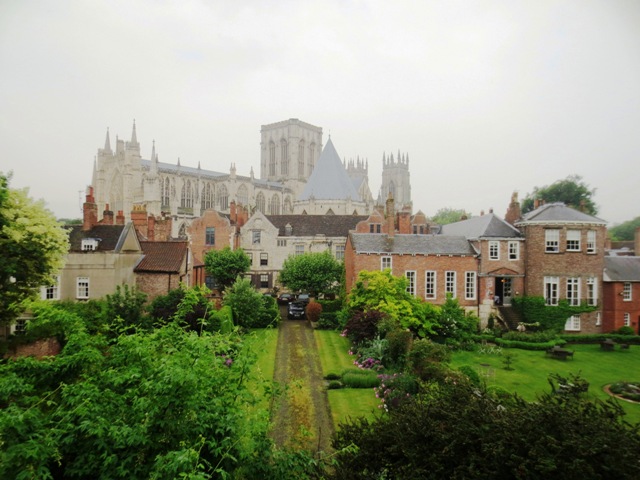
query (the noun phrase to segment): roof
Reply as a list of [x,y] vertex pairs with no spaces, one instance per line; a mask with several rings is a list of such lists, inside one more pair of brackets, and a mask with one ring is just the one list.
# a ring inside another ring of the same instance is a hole
[[177,273],[181,273],[187,251],[187,242],[159,241],[144,241],[140,243],[143,250],[143,257],[133,271],[137,272]]
[[311,236],[322,234],[328,237],[346,237],[349,233],[349,231],[355,229],[357,225],[360,221],[366,220],[369,216],[345,215],[269,215],[265,217],[279,230],[278,236],[287,236],[286,231],[286,226],[290,225],[292,229],[290,236],[302,237]]
[[84,231],[82,225],[73,225],[69,227],[69,235],[70,251],[82,251],[82,240],[87,239],[94,238],[99,240],[97,247],[95,251],[112,251],[116,250],[121,236],[125,228],[125,225],[95,225],[90,230]]
[[383,253],[435,255],[454,255],[475,256],[477,253],[465,237],[461,236],[443,235],[418,235],[396,234],[391,237],[385,234],[355,233],[351,233],[350,237],[356,253]]
[[521,219],[516,222],[516,225],[536,223],[542,224],[565,223],[574,223],[597,224],[606,225],[607,222],[599,218],[574,209],[561,202],[545,204],[534,210],[525,214]]
[[640,282],[640,256],[604,256],[605,266],[602,279],[606,282],[618,282],[622,281],[629,282]]
[[478,216],[450,224],[442,225],[441,232],[444,235],[460,235],[469,238],[476,239],[486,237],[500,238],[521,237],[521,232],[491,212],[490,214]]
[[298,200],[308,200],[312,198],[323,200],[341,200],[350,199],[356,201],[361,201],[360,196],[347,172],[344,167],[330,138],[329,138],[319,158],[313,171]]

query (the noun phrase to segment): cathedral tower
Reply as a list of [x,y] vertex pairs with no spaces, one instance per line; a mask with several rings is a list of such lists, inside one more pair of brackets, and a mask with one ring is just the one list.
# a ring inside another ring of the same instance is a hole
[[383,162],[382,183],[378,203],[381,204],[391,195],[395,201],[395,207],[397,211],[403,210],[403,207],[412,206],[409,164],[409,159],[408,154],[402,154],[398,151],[398,155],[395,160],[393,154],[387,155],[383,153]]

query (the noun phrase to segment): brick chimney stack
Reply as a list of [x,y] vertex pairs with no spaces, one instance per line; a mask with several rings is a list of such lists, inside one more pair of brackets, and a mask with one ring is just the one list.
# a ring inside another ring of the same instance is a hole
[[399,212],[397,216],[398,232],[402,234],[412,234],[411,223],[411,214],[409,209],[403,208],[401,212]]
[[393,237],[395,233],[395,205],[393,197],[390,192],[388,198],[386,202],[386,226],[387,234],[391,237]]
[[102,223],[106,225],[113,225],[114,221],[114,215],[113,211],[110,210],[109,205],[108,203],[107,203],[103,212],[103,218]]
[[89,186],[87,189],[86,199],[83,205],[83,231],[89,231],[92,227],[98,223],[98,213],[97,206],[93,193],[93,187]]
[[124,225],[125,221],[125,218],[122,210],[118,210],[116,217],[116,225]]
[[514,226],[514,223],[520,219],[521,215],[521,209],[520,204],[518,200],[518,192],[513,192],[509,206],[505,215],[505,221],[510,224]]

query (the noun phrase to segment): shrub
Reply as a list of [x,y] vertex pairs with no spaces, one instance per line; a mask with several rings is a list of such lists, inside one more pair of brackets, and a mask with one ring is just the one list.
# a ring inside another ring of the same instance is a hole
[[525,342],[532,343],[540,343],[549,342],[557,338],[557,334],[551,331],[533,332],[524,332],[510,331],[503,334],[501,338],[505,340],[509,340]]
[[396,373],[392,375],[379,375],[380,385],[374,389],[376,393],[376,397],[380,399],[381,403],[380,407],[385,409],[387,412],[400,406],[407,399],[418,392],[418,383],[416,377],[410,374],[404,373]]
[[546,350],[555,346],[561,346],[567,343],[566,341],[561,339],[551,341],[543,343],[534,343],[521,341],[517,341],[505,340],[501,338],[496,338],[495,341],[496,344],[506,348],[519,348],[525,350],[537,350],[541,351]]
[[427,339],[419,339],[413,342],[412,347],[407,356],[408,364],[411,372],[423,380],[427,380],[442,379],[446,373],[446,369],[441,364],[450,360],[451,354],[450,350],[444,345],[434,343]]
[[476,370],[476,369],[469,365],[463,365],[458,368],[458,370],[468,377],[471,383],[477,386],[479,386],[482,384],[480,376]]
[[341,376],[333,372],[332,372],[323,377],[327,380],[340,380]]
[[327,330],[335,330],[339,328],[338,316],[336,312],[327,312],[323,311],[320,315],[317,326],[318,329]]
[[636,335],[622,335],[615,333],[613,334],[599,334],[577,335],[561,335],[558,337],[569,343],[599,343],[607,339],[610,339],[617,342],[638,345],[640,345],[640,336]]
[[411,332],[406,330],[394,329],[386,334],[386,339],[388,343],[388,349],[387,356],[389,360],[388,364],[392,364],[402,367],[405,362],[407,353],[410,349],[413,336]]
[[336,380],[331,380],[333,381],[330,381],[327,387],[329,389],[340,389],[344,387],[344,386],[340,381]]
[[372,388],[380,386],[380,379],[376,371],[361,369],[355,370],[351,370],[345,371],[342,376],[342,383],[345,387],[352,388]]
[[621,326],[617,331],[618,334],[627,336],[628,335],[635,335],[635,332],[633,328],[629,326]]
[[377,337],[370,341],[364,343],[357,349],[358,359],[364,359],[371,358],[380,362],[382,362],[384,358],[387,354],[388,348],[388,340]]
[[335,300],[316,300],[322,307],[322,311],[326,313],[336,313],[341,310],[342,306],[342,302],[339,298]]
[[373,310],[368,311],[357,311],[347,322],[345,330],[346,334],[353,343],[357,345],[365,341],[374,339],[378,333],[378,323],[385,318],[385,314],[381,312]]
[[309,321],[313,322],[317,322],[319,319],[323,310],[323,308],[321,304],[315,301],[311,301],[306,307],[305,312],[307,317]]

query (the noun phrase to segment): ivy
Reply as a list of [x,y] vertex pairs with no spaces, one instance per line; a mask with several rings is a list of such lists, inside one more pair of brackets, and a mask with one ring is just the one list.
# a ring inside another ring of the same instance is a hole
[[557,332],[562,332],[567,320],[572,316],[597,310],[597,307],[587,305],[585,301],[579,306],[571,306],[566,299],[559,300],[558,305],[554,306],[546,305],[545,297],[537,296],[521,296],[512,298],[512,305],[522,316],[527,324],[539,324],[541,330],[549,330]]

